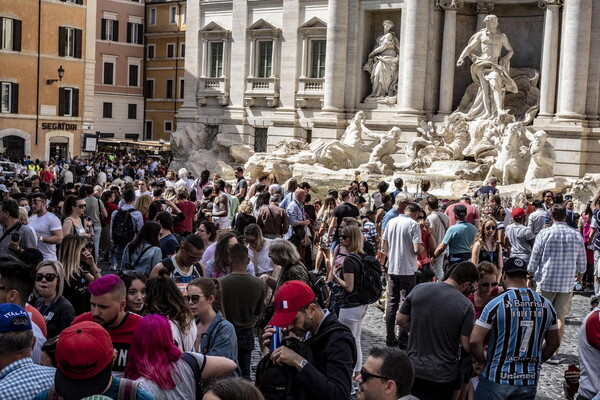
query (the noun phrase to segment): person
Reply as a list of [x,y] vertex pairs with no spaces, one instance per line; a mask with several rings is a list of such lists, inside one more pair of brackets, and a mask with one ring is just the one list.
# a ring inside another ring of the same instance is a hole
[[457,222],[455,225],[450,226],[446,232],[444,238],[433,253],[432,257],[434,260],[441,255],[448,249],[449,256],[448,258],[450,266],[458,262],[469,260],[471,257],[471,248],[476,234],[478,230],[476,226],[466,221],[468,211],[466,205],[462,204],[457,204],[452,210]]
[[[37,241],[34,232],[19,220],[19,207],[17,202],[13,199],[4,199],[0,205],[0,253],[18,255],[22,249],[29,248],[37,248]],[[13,240],[15,233],[18,237],[18,240]]]
[[492,263],[500,270],[502,270],[503,256],[502,246],[498,240],[496,235],[497,227],[496,221],[490,218],[484,217],[477,232],[477,233],[472,245],[471,256],[471,262],[476,265],[483,261],[487,261]]
[[[421,229],[415,219],[420,208],[416,203],[408,203],[404,209],[404,213],[391,220],[388,227],[384,231],[382,239],[382,252],[388,255],[388,261],[386,265],[388,277],[385,321],[386,325],[386,345],[391,346],[399,344],[405,348],[407,340],[407,332],[401,331],[400,335],[400,342],[396,339],[395,326],[396,313],[401,305],[401,295],[407,296],[416,285],[417,256],[425,250],[422,244]],[[397,197],[397,202],[403,203],[404,194],[400,193]]]
[[152,192],[148,189],[147,179],[139,179],[138,182],[138,188],[135,192],[136,196],[136,199],[140,199],[139,198],[145,195],[152,196]]
[[527,219],[528,220],[527,225],[535,236],[541,231],[545,224],[546,212],[543,206],[544,203],[540,200],[533,200],[532,205],[534,207],[535,211],[530,214]]
[[59,335],[63,330],[69,326],[75,317],[75,310],[69,301],[63,297],[64,277],[64,271],[61,263],[57,261],[42,261],[36,268],[36,280],[34,292],[38,298],[35,304],[35,306],[45,319],[48,335],[49,338]]
[[[476,266],[468,261],[464,261],[457,264],[451,269],[448,279],[442,282],[421,283],[414,288],[403,303],[398,314],[397,323],[404,329],[410,332],[407,353],[415,369],[415,380],[410,394],[422,400],[442,400],[451,399],[456,388],[459,362],[458,357],[458,346],[462,345],[465,349],[469,348],[469,339],[474,321],[474,311],[473,306],[466,296],[473,291],[479,276]],[[443,320],[437,317],[444,314]]]
[[238,213],[235,215],[232,226],[233,230],[237,232],[237,234],[242,235],[244,231],[245,227],[251,224],[255,224],[257,221],[256,217],[253,214],[253,207],[251,202],[247,200],[243,200],[238,209]]
[[226,230],[231,228],[231,218],[230,220],[231,208],[232,208],[230,204],[229,195],[223,192],[221,193],[214,199],[212,211],[212,222],[216,225],[222,230]]
[[589,242],[593,244],[594,254],[594,265],[596,265],[594,275],[594,292],[596,296],[600,296],[600,234],[597,232],[600,228],[600,212],[599,205],[600,207],[599,193],[593,201],[593,208],[594,206],[593,216],[591,220],[590,231],[588,236]]
[[237,363],[238,356],[236,335],[234,326],[230,321],[226,320],[223,311],[223,302],[221,285],[218,279],[202,278],[198,278],[190,282],[187,289],[187,294],[184,296],[197,324],[197,329],[198,333],[194,347],[194,351],[207,355],[218,356],[225,357]]
[[[533,278],[541,295],[550,300],[556,311],[558,319],[559,334],[561,341],[564,334],[566,316],[571,313],[574,277],[580,285],[583,274],[586,270],[586,258],[583,240],[579,232],[567,226],[566,221],[567,215],[563,205],[554,205],[551,210],[553,222],[552,226],[541,231],[536,238],[528,267],[529,273],[533,274]],[[561,361],[558,355],[553,355],[548,362],[552,364],[557,364]]]
[[365,206],[367,210],[374,210],[374,205],[372,197],[369,193],[368,185],[366,181],[361,181],[359,184],[359,195],[363,197],[365,200]]
[[[388,182],[382,181],[378,183],[377,188],[377,192],[373,193],[372,197],[373,201],[373,206],[375,210],[376,210],[383,205],[383,202],[382,197],[387,191],[389,187],[389,186]],[[390,195],[390,199],[391,201],[391,197]]]
[[377,230],[375,223],[375,212],[372,210],[368,210],[362,218],[362,231],[365,241],[369,243],[375,249],[380,240],[378,235]]
[[150,275],[152,268],[162,260],[162,252],[160,248],[159,237],[161,230],[161,226],[158,222],[152,221],[148,221],[142,227],[136,235],[133,241],[127,244],[124,250],[122,259],[121,270],[125,270],[132,269],[141,274]]
[[[220,235],[215,247],[214,257],[206,262],[205,267],[206,277],[216,278],[220,278],[227,275],[231,272],[230,248],[236,244],[238,244],[238,239],[234,232],[226,232]],[[255,275],[255,268],[251,261],[247,267],[247,272],[251,275]]]
[[195,233],[202,239],[205,250],[206,249],[216,242],[217,234],[217,227],[211,222],[207,220],[200,222],[198,229]]
[[91,295],[91,312],[87,312],[76,317],[73,322],[74,325],[80,322],[89,321],[93,321],[99,324],[108,331],[114,348],[117,354],[113,371],[117,376],[122,376],[127,363],[127,355],[133,339],[133,334],[142,317],[138,315],[125,311],[126,301],[126,294],[125,285],[122,279],[113,274],[108,274],[90,283],[89,288]]
[[383,217],[381,221],[381,229],[382,235],[386,229],[389,222],[393,219],[399,216],[404,214],[404,212],[406,205],[412,202],[412,196],[406,192],[399,192],[395,197],[394,203],[394,207],[387,211]]
[[581,215],[581,217],[578,222],[578,230],[582,235],[586,249],[586,253],[587,269],[584,275],[583,280],[585,284],[584,286],[593,290],[595,281],[594,272],[595,267],[594,262],[594,249],[593,242],[590,240],[591,224],[594,217],[592,207],[592,201],[588,201],[585,210]]
[[237,180],[233,195],[237,197],[240,201],[240,202],[246,198],[246,194],[248,189],[248,184],[246,179],[245,179],[243,174],[244,170],[240,167],[236,167],[234,170],[234,175]]
[[[476,323],[469,340],[471,353],[478,363],[485,364],[476,391],[475,400],[504,398],[535,399],[541,364],[551,357],[560,344],[556,313],[549,300],[528,287],[527,263],[519,258],[509,258],[504,267],[502,280],[507,290],[486,305]],[[484,340],[489,333],[490,338],[487,348],[487,357],[484,351]]]
[[108,217],[108,213],[103,202],[101,202],[99,198],[95,197],[94,192],[94,187],[91,185],[84,185],[85,196],[84,201],[86,205],[85,212],[85,216],[91,219],[93,233],[94,251],[95,259],[98,260],[99,255],[102,226],[102,219]]
[[181,187],[176,189],[177,201],[175,204],[176,208],[183,214],[184,218],[173,225],[173,231],[178,234],[184,236],[193,232],[193,225],[197,220],[196,208],[194,203],[189,200],[189,191],[185,188]]
[[600,309],[597,304],[592,310],[584,319],[579,330],[578,341],[578,350],[581,373],[579,380],[578,399],[589,399],[596,398],[598,393],[600,393],[600,382],[598,378],[600,375],[600,338],[598,333],[600,332]]
[[113,247],[111,242],[110,231],[111,216],[114,211],[118,209],[118,207],[114,202],[116,198],[116,193],[111,190],[107,190],[102,193],[101,198],[104,207],[107,213],[107,215],[103,220],[100,243],[100,249],[104,251],[104,257],[105,261],[110,261],[113,265],[115,264]]
[[532,246],[534,242],[535,235],[530,228],[524,225],[526,212],[521,208],[513,208],[512,213],[513,223],[512,223],[506,227],[505,234],[510,244],[510,257],[518,257],[523,259],[528,264],[531,254]]
[[475,225],[478,229],[480,222],[480,214],[477,208],[473,207],[471,204],[471,198],[467,194],[463,194],[460,199],[458,203],[451,204],[445,209],[445,213],[448,217],[450,226],[455,225],[457,222],[454,211],[454,207],[459,206],[463,206],[467,208],[467,213],[465,219],[468,223]]
[[279,272],[277,278],[267,275],[263,275],[260,277],[274,292],[284,283],[291,280],[301,281],[308,284],[309,280],[308,272],[302,261],[296,248],[288,241],[284,239],[274,239],[271,243],[269,249],[269,255],[274,264],[281,267]]
[[[431,195],[426,198],[427,207],[428,205],[430,212],[427,218],[431,228],[433,237],[436,244],[442,243],[444,237],[449,225],[449,218],[444,212],[440,211],[439,204],[439,200],[435,195]],[[430,260],[434,272],[438,281],[441,281],[444,274],[443,268],[444,262],[444,257],[439,257],[434,260]]]
[[172,216],[169,212],[165,211],[161,211],[156,214],[155,219],[160,225],[159,242],[159,246],[161,251],[161,255],[162,259],[169,257],[175,254],[179,246],[179,241],[172,231],[173,227],[174,220]]
[[147,279],[146,275],[140,274],[132,270],[128,270],[126,271],[121,271],[120,276],[125,285],[126,291],[126,304],[125,311],[141,315],[145,305],[146,291],[146,283]]
[[54,215],[46,210],[46,205],[47,197],[42,193],[36,193],[32,195],[32,215],[29,220],[29,224],[35,231],[37,235],[37,248],[41,251],[44,256],[44,260],[54,261],[57,259],[56,250],[56,245],[61,243],[63,236],[63,231],[60,220]]
[[542,206],[545,212],[550,211],[554,203],[554,194],[553,192],[549,190],[545,190],[542,194],[542,199],[543,201]]
[[9,303],[2,303],[0,307],[0,392],[2,399],[13,400],[32,399],[35,395],[51,386],[53,381],[55,372],[54,368],[38,365],[32,360],[32,348],[34,344],[34,335],[32,331],[32,324],[28,313],[20,305]]
[[189,173],[187,169],[182,167],[178,171],[178,175],[180,179],[172,186],[177,187],[184,187],[188,190],[191,190],[193,186],[194,182],[195,181],[189,178]]
[[475,196],[475,197],[486,196],[495,195],[499,194],[499,190],[497,188],[498,179],[494,176],[490,176],[487,180],[487,185],[485,185],[481,187],[476,191]]
[[209,386],[202,400],[266,400],[262,394],[252,383],[242,379],[233,379],[218,380]]
[[391,196],[388,194],[383,194],[382,199],[382,203],[375,211],[376,213],[375,218],[375,222],[377,230],[378,235],[380,238],[383,230],[382,223],[383,219],[387,213],[392,209],[392,205]]
[[304,208],[304,204],[306,196],[306,191],[298,187],[294,193],[294,200],[287,206],[286,211],[289,222],[289,227],[284,239],[290,240],[296,247],[302,259],[305,259],[306,244],[307,240],[306,236],[308,236],[307,229],[311,222],[307,217]]
[[429,256],[436,249],[437,245],[433,236],[431,228],[427,219],[425,210],[419,209],[416,218],[416,220],[420,227],[423,250],[423,252],[417,256],[417,262],[418,270],[416,273],[416,282],[417,284],[430,281],[436,276],[431,267],[431,261]]
[[248,250],[243,244],[234,244],[229,250],[229,255],[231,272],[220,280],[223,293],[223,307],[228,318],[235,328],[238,346],[238,363],[243,378],[250,379],[250,369],[251,355],[254,348],[254,340],[253,329],[257,317],[263,312],[266,287],[260,279],[248,274],[247,269],[249,263]]
[[394,179],[394,183],[395,189],[394,191],[390,193],[391,198],[393,203],[396,203],[396,197],[399,193],[403,192],[403,185],[404,183],[402,178],[399,177]]
[[477,283],[476,291],[468,296],[469,299],[474,307],[474,315],[475,319],[478,319],[484,307],[493,299],[503,292],[504,290],[500,285],[499,279],[500,277],[500,270],[495,265],[488,261],[482,261],[476,266],[479,273],[479,280]]
[[312,289],[306,283],[298,281],[287,281],[275,293],[274,306],[275,311],[263,336],[263,345],[268,346],[274,331],[271,326],[283,328],[296,337],[303,339],[312,351],[313,360],[309,361],[288,347],[282,346],[274,350],[271,354],[271,359],[277,364],[290,366],[296,368],[298,372],[295,379],[309,398],[318,398],[336,400],[344,400],[348,399],[352,384],[352,376],[357,357],[354,338],[349,329],[338,321],[334,313],[324,310],[319,306]]
[[[107,331],[97,323],[89,321],[84,321],[72,325],[63,332],[56,343],[56,360],[57,368],[53,386],[35,396],[33,400],[44,400],[49,398],[78,399],[86,398],[95,395],[101,395],[105,398],[117,400],[125,397],[134,400],[151,400],[155,398],[135,382],[112,375],[113,351],[113,344]],[[137,393],[134,397],[130,396],[133,392]]]
[[199,262],[204,251],[203,243],[199,236],[195,234],[190,234],[185,239],[175,255],[164,259],[154,266],[149,277],[154,277],[158,276],[160,271],[164,269],[168,272],[171,279],[173,279],[180,289],[184,290],[188,283],[194,279],[199,278],[205,275],[203,267]]
[[[144,223],[142,214],[134,208],[133,204],[135,201],[135,193],[133,189],[127,189],[123,191],[123,202],[125,203],[112,213],[111,218],[111,237],[114,247],[116,263],[116,267],[120,269],[124,250],[126,245],[132,240],[133,240],[136,233],[140,231]],[[119,222],[123,221],[124,224],[126,215],[130,217],[133,228],[132,232],[127,232],[127,236],[131,233],[131,237],[124,237],[125,232],[119,232],[119,230],[123,228],[121,226],[115,227],[115,218]]]
[[62,226],[63,236],[74,234],[81,236],[91,241],[92,239],[93,232],[88,225],[88,221],[83,216],[87,207],[85,201],[81,198],[74,195],[71,195],[66,197],[62,211]]
[[367,62],[363,68],[371,74],[372,92],[367,98],[394,97],[397,91],[398,71],[398,58],[400,43],[393,30],[394,26],[393,22],[386,19],[383,23],[383,34],[378,37],[376,41],[376,47],[369,53]]
[[141,213],[143,222],[147,222],[151,217],[151,215],[154,211],[154,203],[151,195],[144,194],[143,196],[137,197],[134,203],[134,208]]
[[418,400],[410,394],[414,379],[414,370],[408,356],[402,351],[398,349],[385,347],[372,347],[369,352],[369,356],[364,364],[355,380],[359,382],[359,389],[357,393],[359,400]]
[[271,195],[269,205],[260,209],[257,219],[257,223],[262,230],[265,237],[271,239],[280,238],[287,233],[289,226],[289,222],[286,210],[279,206],[280,195],[277,193]]

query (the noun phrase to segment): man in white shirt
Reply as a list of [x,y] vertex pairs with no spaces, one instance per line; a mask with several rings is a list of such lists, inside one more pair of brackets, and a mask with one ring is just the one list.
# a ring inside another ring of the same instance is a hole
[[56,251],[56,245],[61,243],[63,236],[62,226],[60,220],[53,214],[48,212],[46,206],[47,197],[42,193],[35,193],[32,197],[32,211],[33,215],[29,218],[29,225],[36,231],[38,242],[37,248],[42,252],[45,261],[53,261],[57,260]]
[[136,199],[137,199],[144,195],[148,195],[152,197],[153,193],[149,190],[148,189],[148,185],[146,179],[139,179],[138,182],[138,188],[135,192],[135,195]]
[[188,172],[186,168],[180,168],[178,172],[180,179],[175,183],[175,187],[185,187],[190,191],[191,191],[194,181],[194,180],[188,178]]

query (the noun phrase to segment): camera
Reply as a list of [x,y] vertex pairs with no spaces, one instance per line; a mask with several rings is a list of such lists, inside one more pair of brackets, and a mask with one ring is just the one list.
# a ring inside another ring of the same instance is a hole
[[19,242],[20,240],[20,234],[17,232],[15,232],[11,234],[11,241],[15,242]]

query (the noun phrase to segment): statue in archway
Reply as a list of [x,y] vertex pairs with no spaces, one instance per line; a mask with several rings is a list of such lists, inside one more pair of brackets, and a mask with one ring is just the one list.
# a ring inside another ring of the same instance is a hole
[[383,22],[384,33],[376,39],[376,47],[369,53],[367,62],[362,69],[370,73],[372,86],[372,93],[364,100],[380,101],[394,103],[397,94],[398,78],[399,54],[399,41],[396,35],[392,30],[394,26],[393,21],[387,20]]

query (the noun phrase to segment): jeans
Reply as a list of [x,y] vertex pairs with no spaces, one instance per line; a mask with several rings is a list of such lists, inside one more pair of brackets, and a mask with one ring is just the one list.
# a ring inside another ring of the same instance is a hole
[[[386,323],[386,341],[390,342],[395,340],[396,315],[400,306],[405,298],[407,297],[416,283],[416,279],[415,275],[388,275],[387,288],[387,303],[385,319]],[[407,333],[401,328],[401,336],[407,336]]]
[[94,226],[93,230],[94,232],[93,240],[94,246],[94,255],[96,263],[98,263],[99,257],[99,251],[101,232],[102,228],[101,225],[97,225],[99,226]]
[[475,400],[502,400],[506,399],[517,400],[536,400],[537,385],[505,385],[496,383],[482,377],[481,377],[479,381],[475,395]]
[[362,366],[361,332],[363,320],[366,314],[367,309],[367,305],[360,305],[360,306],[349,308],[340,308],[339,313],[339,322],[346,326],[350,329],[355,340],[357,355],[357,361],[353,370],[357,373],[359,372]]
[[596,250],[594,252],[594,279],[594,293],[596,296],[600,296],[600,285],[597,280],[596,277],[600,276],[600,251]]
[[411,392],[411,394],[421,400],[452,400],[454,391],[456,388],[456,380],[445,383],[439,383],[415,377]]
[[126,246],[119,245],[115,245],[114,250],[115,257],[117,269],[120,270],[121,270],[121,264],[123,256],[124,250]]
[[242,377],[245,379],[250,380],[250,373],[251,355],[254,348],[254,337],[252,329],[238,330],[236,328],[236,334],[238,345],[238,365],[241,371]]

